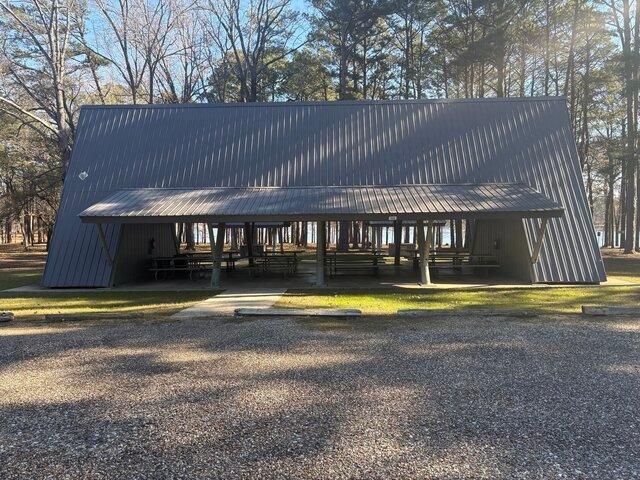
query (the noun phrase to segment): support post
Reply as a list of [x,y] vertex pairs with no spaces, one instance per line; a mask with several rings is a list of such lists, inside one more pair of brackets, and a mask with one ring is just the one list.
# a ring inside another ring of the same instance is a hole
[[272,249],[272,253],[274,253],[275,254],[277,250],[277,231],[278,229],[274,227],[274,228],[271,229],[271,237]]
[[471,233],[469,249],[470,254],[474,255],[475,251],[475,246],[477,237],[478,225],[478,220],[474,219],[473,219],[471,223]]
[[372,226],[371,229],[371,249],[373,253],[376,249],[376,245],[378,240],[377,234],[378,236],[378,227],[376,226]]
[[542,221],[533,250],[531,257],[531,263],[533,264],[537,263],[543,240],[546,231],[548,220],[547,218],[542,218]]
[[427,227],[427,237],[424,246],[425,256],[424,254],[425,262],[425,266],[426,284],[429,285],[431,284],[429,265],[430,255],[430,251],[432,246],[433,240],[433,235],[434,231],[433,220],[429,220]]
[[247,248],[248,262],[249,266],[252,267],[254,263],[253,258],[253,239],[252,224],[249,222],[245,222],[244,230],[245,232],[245,243]]
[[[429,258],[429,245],[431,234],[428,235],[429,239],[425,239],[424,224],[422,220],[417,220],[416,223],[417,237],[420,259],[420,263],[421,285],[430,285]],[[429,225],[429,229],[431,231],[432,223],[430,220]]]
[[394,224],[394,240],[395,246],[394,265],[399,267],[401,258],[402,232],[402,220],[396,220]]
[[326,223],[323,221],[318,221],[317,224],[316,258],[316,277],[315,286],[324,286],[325,284],[324,274],[325,268],[324,262],[326,245]]
[[283,228],[285,227],[282,227],[278,229],[279,242],[280,246],[280,253],[283,254],[284,254],[284,233]]
[[180,244],[178,235],[176,230],[177,226],[174,223],[171,227],[172,234],[173,238],[175,253],[177,256],[180,252]]
[[181,221],[178,225],[177,241],[178,245],[178,254],[179,252],[182,240],[184,229],[184,225]]
[[100,243],[104,253],[109,265],[113,265],[113,259],[111,256],[108,245],[107,245],[105,236],[102,224],[96,223],[96,227]]
[[211,287],[217,289],[220,285],[220,281],[222,257],[224,243],[225,223],[219,223],[218,225],[216,238],[214,244],[213,229],[213,225],[208,223],[209,234],[211,246],[212,258],[212,264]]

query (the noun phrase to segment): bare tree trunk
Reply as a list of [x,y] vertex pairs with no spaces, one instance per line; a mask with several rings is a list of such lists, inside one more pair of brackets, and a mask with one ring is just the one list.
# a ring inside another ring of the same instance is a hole
[[193,224],[191,223],[186,223],[185,226],[185,232],[184,230],[185,236],[186,250],[191,251],[195,250],[195,247],[193,231]]

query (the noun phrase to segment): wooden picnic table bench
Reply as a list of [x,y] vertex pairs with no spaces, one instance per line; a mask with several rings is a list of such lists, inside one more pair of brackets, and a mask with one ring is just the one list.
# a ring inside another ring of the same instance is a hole
[[294,275],[297,271],[298,258],[296,252],[289,254],[274,253],[261,255],[252,257],[253,262],[250,262],[250,271],[251,275],[257,275],[275,272],[282,273],[286,278],[290,275]]
[[379,268],[383,263],[383,258],[381,254],[365,253],[345,253],[329,252],[325,259],[325,263],[329,268],[329,275],[331,279],[340,273],[345,274],[366,271],[370,271],[377,276],[379,272]]
[[[466,261],[467,261],[470,255],[468,250],[454,249],[432,249],[429,253],[429,260],[430,266],[434,266],[436,263],[445,264],[452,266],[457,266],[461,265]],[[413,266],[417,269],[419,265],[420,258],[418,250],[415,249],[414,256],[410,257],[413,261]]]
[[[431,250],[429,257],[429,269],[437,276],[447,270],[459,275],[468,274],[482,274],[484,277],[489,275],[490,270],[495,269],[500,267],[494,255],[488,254],[472,254],[466,250],[450,249]],[[417,268],[419,264],[419,255],[414,256],[414,267]]]
[[430,261],[430,267],[436,276],[440,274],[442,270],[450,269],[457,274],[472,274],[476,275],[481,274],[486,277],[492,269],[500,268],[495,256],[487,254],[467,254],[459,259],[453,259],[441,258],[438,260],[434,256],[434,262]]
[[[165,279],[168,274],[172,276],[177,272],[187,272],[191,280],[194,272],[200,275],[213,269],[213,260],[211,255],[204,255],[182,254],[171,257],[157,257],[151,260],[151,268],[148,270],[153,273],[156,280],[158,280],[161,273],[163,273]],[[235,264],[237,257],[233,255],[228,255],[221,260],[225,263],[227,271],[235,269]]]

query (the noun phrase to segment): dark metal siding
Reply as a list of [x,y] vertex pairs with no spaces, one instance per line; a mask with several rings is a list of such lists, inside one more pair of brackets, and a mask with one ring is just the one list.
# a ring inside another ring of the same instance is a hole
[[[521,219],[512,219],[510,220],[480,220],[476,222],[473,243],[473,253],[480,254],[492,253],[501,267],[490,273],[531,282],[531,256]],[[498,244],[496,249],[494,243],[497,239]]]
[[[327,185],[390,185],[420,183],[526,183],[565,208],[565,216],[551,221],[534,274],[538,282],[596,282],[606,279],[595,237],[564,99],[495,99],[449,101],[362,102],[255,104],[226,105],[85,107],[82,112],[51,250],[43,278],[44,286],[98,286],[107,284],[110,270],[102,256],[93,226],[80,224],[77,214],[116,189],[144,187],[172,188]],[[117,237],[119,227],[109,227],[108,235]],[[527,222],[530,238],[534,233],[534,220]],[[82,182],[77,176],[85,170],[90,176]]]

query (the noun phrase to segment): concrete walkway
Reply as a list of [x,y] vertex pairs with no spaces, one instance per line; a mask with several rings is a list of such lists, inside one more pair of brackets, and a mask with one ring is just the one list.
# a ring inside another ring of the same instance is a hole
[[263,288],[259,289],[237,288],[233,288],[225,291],[215,296],[172,315],[172,318],[190,318],[220,316],[230,316],[234,315],[235,310],[239,308],[268,308],[278,301],[285,292],[286,288]]

